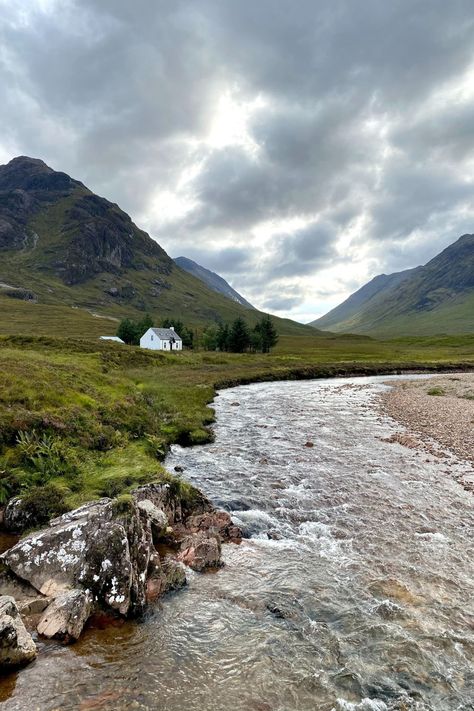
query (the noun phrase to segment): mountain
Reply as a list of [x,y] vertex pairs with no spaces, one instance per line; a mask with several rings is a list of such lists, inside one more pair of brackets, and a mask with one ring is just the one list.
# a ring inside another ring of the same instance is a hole
[[[157,321],[167,317],[180,317],[192,326],[202,326],[219,320],[230,321],[241,315],[252,325],[262,315],[211,289],[201,280],[181,269],[151,237],[133,223],[130,217],[115,204],[95,194],[79,181],[49,167],[41,160],[21,156],[0,167],[0,308],[4,311],[18,299],[45,306],[70,307],[87,311],[95,316],[119,319],[125,316],[138,318],[148,311]],[[282,334],[307,334],[310,329],[293,321],[274,318]]]
[[425,265],[390,275],[379,275],[353,294],[348,299],[324,316],[312,322],[312,326],[337,332],[348,332],[386,337],[401,335],[430,335],[474,332],[474,235],[466,234],[445,249]]
[[242,296],[229,285],[227,281],[217,274],[188,258],[182,256],[174,259],[175,263],[183,270],[193,275],[208,285],[212,290],[225,296],[247,308],[254,309],[254,307]]

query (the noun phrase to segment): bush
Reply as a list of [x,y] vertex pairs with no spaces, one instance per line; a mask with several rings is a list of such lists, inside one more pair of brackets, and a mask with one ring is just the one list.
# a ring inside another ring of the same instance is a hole
[[114,516],[118,516],[127,514],[132,513],[133,509],[134,501],[133,496],[129,494],[122,494],[113,500],[112,504]]
[[110,498],[113,498],[121,494],[127,487],[131,486],[135,482],[131,476],[122,476],[118,475],[107,478],[103,483],[100,490],[100,495]]
[[41,437],[34,431],[30,432],[20,431],[17,437],[17,449],[22,463],[31,467],[35,470],[41,473],[44,481],[59,475],[71,474],[77,471],[77,464],[74,451],[64,442],[59,439],[45,433]]
[[45,525],[51,518],[65,513],[68,509],[65,499],[64,492],[58,487],[52,484],[44,486],[37,486],[32,488],[28,493],[23,496],[19,505],[19,509],[26,517],[30,526],[35,527]]
[[437,386],[438,387],[433,387],[428,390],[427,394],[433,396],[442,396],[446,393],[445,392],[442,388]]

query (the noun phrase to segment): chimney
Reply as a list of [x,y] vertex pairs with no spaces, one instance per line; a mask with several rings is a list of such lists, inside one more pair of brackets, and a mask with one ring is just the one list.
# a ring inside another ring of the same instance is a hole
[[174,331],[174,326],[172,325],[170,325],[170,329]]

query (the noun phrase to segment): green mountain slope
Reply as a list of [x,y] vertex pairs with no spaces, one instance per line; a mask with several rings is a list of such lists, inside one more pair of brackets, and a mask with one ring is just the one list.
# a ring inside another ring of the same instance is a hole
[[[179,268],[160,246],[143,231],[115,204],[94,194],[80,182],[50,168],[43,161],[19,156],[0,168],[0,297],[3,311],[20,299],[43,305],[81,309],[101,317],[141,317],[147,311],[157,320],[170,316],[180,317],[192,326],[201,326],[216,321],[230,321],[241,315],[251,324],[257,321],[261,314],[215,292],[200,280]],[[282,334],[308,334],[309,328],[289,320],[275,319]]]
[[441,333],[453,334],[474,332],[474,235],[465,235],[449,246],[424,266],[387,276],[382,275],[374,279],[333,310],[310,324],[321,329],[328,329],[335,332],[349,332],[386,337],[401,335],[433,335]]

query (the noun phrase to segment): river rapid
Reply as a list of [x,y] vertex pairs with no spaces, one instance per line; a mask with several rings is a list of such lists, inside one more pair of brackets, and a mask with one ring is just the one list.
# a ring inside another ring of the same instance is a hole
[[389,711],[467,711],[474,708],[473,499],[452,477],[471,468],[465,463],[383,441],[402,427],[378,413],[374,400],[391,377],[259,384],[222,391],[216,399],[215,443],[190,449],[174,448],[167,461],[168,468],[183,467],[183,477],[202,489],[216,504],[229,510],[248,538],[240,545],[224,546],[225,567],[217,573],[190,574],[189,585],[154,608],[143,622],[88,630],[75,646],[40,642],[41,654],[34,664],[3,682],[0,698],[6,711],[42,709],[156,709],[170,711]]

